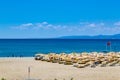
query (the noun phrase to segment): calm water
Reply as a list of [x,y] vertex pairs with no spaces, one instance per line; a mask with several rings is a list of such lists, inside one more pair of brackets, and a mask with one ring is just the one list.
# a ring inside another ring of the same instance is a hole
[[[98,39],[94,40],[88,40],[82,39],[84,40],[78,39],[74,39],[76,40],[70,39],[65,39],[67,40],[61,39],[0,39],[0,57],[5,57],[14,55],[15,56],[19,56],[21,55],[26,57],[31,56],[35,56],[33,55],[39,52],[42,53],[46,53],[44,54],[51,52],[59,53],[64,52],[68,53],[75,52],[85,52],[83,51],[90,52],[95,51],[99,52],[107,50],[106,49],[106,43],[109,41],[111,41],[111,51],[120,51],[120,40],[96,40]],[[107,48],[108,52],[110,49],[109,45]]]

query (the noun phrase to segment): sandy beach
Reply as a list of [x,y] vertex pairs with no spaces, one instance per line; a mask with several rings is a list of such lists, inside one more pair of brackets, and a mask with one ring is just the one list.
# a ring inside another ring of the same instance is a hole
[[59,80],[70,80],[72,78],[75,80],[120,80],[120,66],[110,67],[100,67],[92,68],[88,67],[84,68],[77,68],[72,66],[74,65],[67,65],[55,63],[50,63],[42,61],[35,61],[34,58],[0,58],[0,78],[4,77],[5,78],[8,80],[22,80],[26,78],[28,78],[28,66],[31,66],[31,72],[30,77],[32,78],[44,80],[54,80],[55,78]]

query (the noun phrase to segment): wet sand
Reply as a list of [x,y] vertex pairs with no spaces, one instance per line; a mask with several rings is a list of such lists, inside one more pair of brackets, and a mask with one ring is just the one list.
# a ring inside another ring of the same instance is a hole
[[28,78],[28,67],[31,66],[31,72],[30,77],[35,79],[48,80],[54,80],[56,78],[58,80],[71,80],[69,79],[73,78],[73,80],[120,80],[120,66],[106,67],[100,67],[92,68],[88,67],[84,68],[77,68],[72,66],[74,65],[67,65],[55,63],[46,62],[42,61],[37,61],[33,59],[35,58],[0,58],[0,78],[4,77],[5,78],[8,80],[25,80],[23,79]]

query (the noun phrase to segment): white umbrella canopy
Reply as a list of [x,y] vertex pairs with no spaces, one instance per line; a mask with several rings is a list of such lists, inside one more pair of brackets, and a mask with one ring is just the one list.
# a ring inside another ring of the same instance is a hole
[[43,58],[43,60],[49,60],[50,59],[48,55],[44,55]]
[[34,55],[36,56],[41,56],[45,55],[41,53],[37,53],[37,54]]
[[52,56],[56,54],[57,53],[50,53],[47,55],[51,55]]
[[82,52],[82,54],[81,52],[82,56],[90,55],[87,53],[89,52]]

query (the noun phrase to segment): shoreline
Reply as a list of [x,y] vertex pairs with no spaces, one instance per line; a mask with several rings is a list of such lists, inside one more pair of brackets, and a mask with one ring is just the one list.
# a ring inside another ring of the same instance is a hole
[[7,58],[35,58],[33,57],[0,57],[0,59]]

